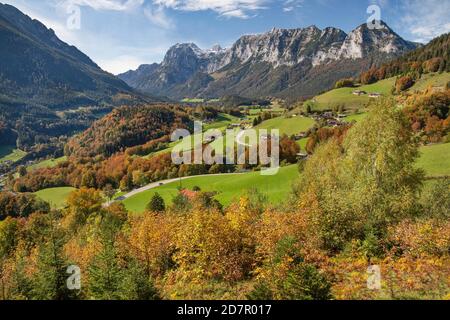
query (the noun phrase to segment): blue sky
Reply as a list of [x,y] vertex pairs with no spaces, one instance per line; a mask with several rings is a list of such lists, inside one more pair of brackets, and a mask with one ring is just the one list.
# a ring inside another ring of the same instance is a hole
[[[415,41],[426,42],[438,35],[450,31],[450,0],[0,0],[0,2],[12,4],[33,18],[38,19],[48,27],[52,28],[61,39],[77,47],[88,55],[104,69],[115,74],[133,69],[144,63],[160,62],[171,45],[181,42],[194,42],[202,48],[209,48],[216,44],[228,47],[242,35],[265,32],[273,28],[292,28],[305,27],[313,24],[321,28],[331,26],[340,28],[348,32],[366,21],[370,15],[367,11],[368,6],[375,4],[381,8],[381,18],[389,24],[395,31],[406,39]],[[78,20],[80,28],[73,27]]]

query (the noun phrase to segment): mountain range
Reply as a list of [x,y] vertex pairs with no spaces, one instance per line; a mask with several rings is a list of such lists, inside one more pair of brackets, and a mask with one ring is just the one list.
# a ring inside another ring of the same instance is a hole
[[117,76],[134,88],[144,93],[177,99],[188,97],[216,98],[226,95],[237,95],[254,98],[272,96],[287,98],[295,98],[314,95],[329,88],[338,80],[342,78],[356,76],[362,71],[417,48],[419,44],[404,40],[385,23],[381,21],[379,29],[370,29],[366,23],[347,34],[342,30],[330,27],[322,30],[314,26],[296,29],[273,29],[268,33],[243,36],[228,49],[216,46],[208,50],[203,50],[193,43],[177,44],[171,47],[160,64],[142,65],[135,71],[131,70]]

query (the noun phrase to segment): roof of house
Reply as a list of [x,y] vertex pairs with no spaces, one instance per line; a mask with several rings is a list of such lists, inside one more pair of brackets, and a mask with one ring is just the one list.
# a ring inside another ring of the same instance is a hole
[[182,189],[184,190],[181,190],[181,194],[187,198],[190,199],[194,199],[197,195],[198,193],[194,191],[186,189]]

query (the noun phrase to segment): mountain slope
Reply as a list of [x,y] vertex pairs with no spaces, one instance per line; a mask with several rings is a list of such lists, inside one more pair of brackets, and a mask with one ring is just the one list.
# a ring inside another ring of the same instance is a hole
[[123,81],[104,71],[82,52],[58,39],[53,30],[46,28],[42,23],[27,16],[13,6],[0,4],[0,126],[2,133],[0,144],[15,144],[19,148],[31,152],[38,150],[39,156],[43,156],[61,149],[60,137],[69,136],[87,128],[98,118],[111,111],[117,105],[149,102],[153,99],[137,93]]
[[396,76],[410,74],[414,79],[418,80],[423,73],[438,72],[450,72],[450,33],[447,33],[435,38],[426,45],[410,52],[387,63],[378,68],[373,68],[362,73],[361,76],[362,81],[368,82],[372,82]]
[[404,40],[382,22],[382,29],[370,30],[365,23],[347,35],[344,31],[332,27],[321,30],[314,26],[301,29],[274,29],[265,34],[243,36],[228,49],[224,50],[218,47],[205,51],[201,50],[194,44],[178,44],[170,48],[161,64],[140,68],[136,71],[131,71],[118,76],[131,86],[145,92],[158,95],[166,95],[173,98],[196,97],[212,98],[227,95],[240,95],[249,97],[278,96],[287,98],[314,95],[330,87],[340,78],[358,75],[361,71],[417,48],[417,44]]
[[110,97],[120,93],[131,93],[132,89],[124,82],[99,68],[91,59],[74,47],[70,46],[58,39],[53,30],[47,28],[37,20],[33,20],[12,6],[0,4],[0,67],[0,91],[2,95],[0,102],[18,104],[32,104],[61,109],[62,107],[89,104],[96,104],[102,101],[110,102]]

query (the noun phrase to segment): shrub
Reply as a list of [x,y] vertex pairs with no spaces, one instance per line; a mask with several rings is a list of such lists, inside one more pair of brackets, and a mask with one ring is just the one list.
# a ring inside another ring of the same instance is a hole
[[395,85],[396,91],[398,93],[399,93],[406,90],[410,88],[414,85],[415,81],[414,80],[411,76],[407,75],[408,76],[405,76],[398,78]]
[[346,87],[354,87],[355,84],[354,83],[353,79],[342,79],[338,81],[337,81],[335,85],[335,89]]

